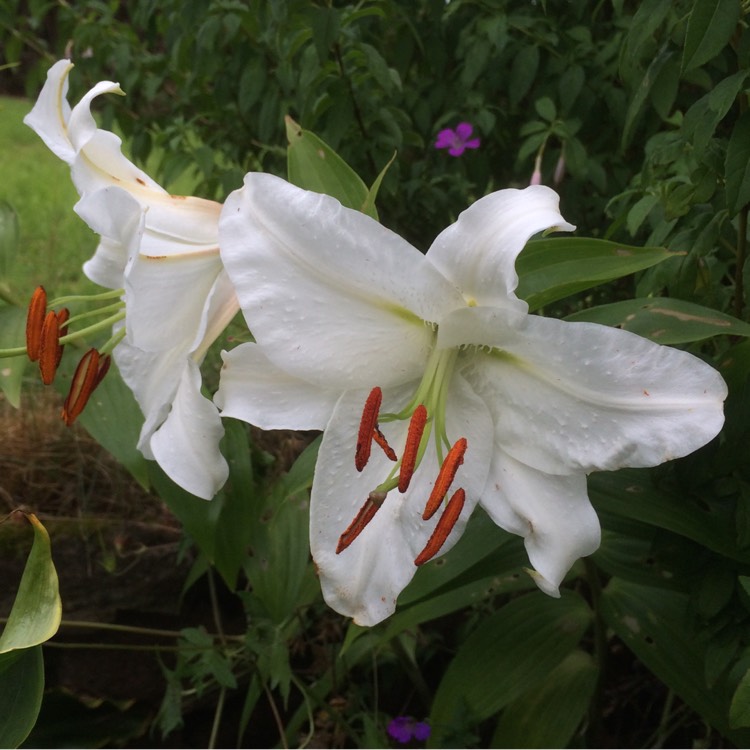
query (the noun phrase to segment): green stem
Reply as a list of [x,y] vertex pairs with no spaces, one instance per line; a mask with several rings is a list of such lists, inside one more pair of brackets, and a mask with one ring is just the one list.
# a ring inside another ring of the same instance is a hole
[[734,315],[741,320],[744,308],[744,268],[747,252],[747,231],[748,211],[750,208],[750,204],[743,207],[740,211],[738,219],[738,236],[736,254],[735,287],[734,302]]
[[223,711],[226,694],[226,688],[222,686],[220,690],[210,736],[209,740],[208,747],[212,749],[216,747],[217,737]]
[[598,671],[596,687],[589,708],[589,722],[587,742],[588,747],[600,747],[603,729],[602,722],[605,676],[608,658],[608,646],[606,634],[606,625],[600,613],[600,605],[602,589],[598,569],[589,558],[583,558],[591,599],[591,604],[594,614],[594,648]]

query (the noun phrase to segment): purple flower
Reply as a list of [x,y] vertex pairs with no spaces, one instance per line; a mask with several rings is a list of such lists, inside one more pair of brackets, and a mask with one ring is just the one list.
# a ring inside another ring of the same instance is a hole
[[399,716],[390,721],[387,728],[388,734],[399,742],[404,744],[413,739],[424,741],[430,736],[431,729],[428,723],[416,721],[413,717],[405,716]]
[[455,130],[448,128],[439,132],[435,144],[436,149],[448,148],[450,155],[457,157],[463,154],[464,150],[468,148],[475,149],[480,146],[480,138],[471,138],[473,127],[470,123],[462,122],[457,125]]

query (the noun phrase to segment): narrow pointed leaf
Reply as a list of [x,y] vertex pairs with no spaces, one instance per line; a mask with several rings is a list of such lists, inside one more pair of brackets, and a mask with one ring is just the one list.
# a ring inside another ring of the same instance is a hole
[[574,650],[556,668],[552,670],[542,684],[519,698],[505,709],[497,725],[491,747],[498,748],[559,748],[568,747],[570,741],[586,714],[597,681],[598,669],[592,655],[580,650]]
[[[0,390],[14,408],[20,408],[21,385],[22,377],[27,365],[28,357],[23,354],[19,356],[0,359]],[[0,331],[2,331],[2,346],[7,347],[24,346],[26,315],[25,311],[20,308],[12,306],[0,307]]]
[[574,650],[591,621],[591,612],[584,600],[576,594],[564,591],[561,599],[553,599],[536,592],[514,600],[487,618],[466,638],[445,674],[436,693],[431,714],[431,723],[434,733],[430,740],[430,747],[450,746],[452,734],[467,726],[474,726],[543,682],[549,673]]
[[727,202],[730,216],[734,215],[750,202],[750,110],[743,113],[734,126],[727,149],[725,168],[725,175]]
[[0,655],[18,649],[25,649],[43,643],[55,634],[59,626],[62,608],[59,594],[58,579],[51,555],[51,546],[47,531],[33,514],[25,514],[33,528],[34,538],[13,606],[0,639]]
[[336,152],[316,135],[303,129],[287,115],[286,122],[286,132],[289,143],[287,151],[288,181],[299,187],[315,192],[327,194],[335,198],[348,208],[363,211],[377,220],[374,204],[368,204],[368,189],[363,181]]
[[650,267],[681,254],[659,247],[639,248],[597,239],[569,237],[557,237],[530,241],[518,257],[516,268],[519,278],[516,294],[528,303],[531,310],[536,310],[552,302],[573,294]]
[[750,336],[750,325],[731,316],[710,308],[676,299],[668,298],[642,298],[604,305],[574,313],[565,319],[571,321],[587,321],[621,328],[650,339],[658,343],[671,345],[699,341],[720,334],[736,336]]
[[607,624],[649,670],[701,716],[739,747],[746,747],[750,741],[750,731],[729,729],[729,706],[735,686],[726,674],[710,688],[705,681],[705,639],[695,628],[696,620],[687,595],[658,587],[649,587],[627,582],[615,578],[610,581],[602,595],[600,611]]
[[695,0],[689,17],[683,51],[682,74],[703,64],[719,54],[729,41],[736,27],[740,10],[740,3],[735,0]]

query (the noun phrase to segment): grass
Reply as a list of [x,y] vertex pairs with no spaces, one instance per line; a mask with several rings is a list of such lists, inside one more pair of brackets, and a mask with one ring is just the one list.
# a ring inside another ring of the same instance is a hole
[[72,210],[78,198],[70,178],[69,167],[51,153],[37,135],[23,123],[23,117],[31,108],[31,103],[24,99],[0,97],[0,174],[4,175],[0,187],[0,200],[9,203],[17,214],[19,227],[19,245],[15,256],[0,264],[10,278],[3,278],[18,299],[26,300],[35,286],[43,283],[51,295],[86,291],[95,288],[81,273],[81,266],[91,255],[97,243],[96,236]]

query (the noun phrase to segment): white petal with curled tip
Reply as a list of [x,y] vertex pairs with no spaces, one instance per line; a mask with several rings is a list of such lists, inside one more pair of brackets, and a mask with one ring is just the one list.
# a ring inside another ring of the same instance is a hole
[[513,459],[497,446],[481,504],[496,523],[510,532],[523,536],[530,562],[534,569],[531,575],[541,590],[552,596],[559,597],[559,586],[569,569],[577,559],[592,554],[600,545],[600,524],[587,496],[586,477],[583,473],[567,476],[549,475],[529,467]]
[[230,417],[239,419],[264,429],[323,430],[328,422],[341,392],[325,389],[290,375],[273,364],[265,355],[260,345],[246,342],[227,352],[222,352],[223,364],[219,389],[214,397],[214,402],[221,411],[223,417]]
[[[394,612],[398,595],[417,571],[413,561],[424,548],[441,514],[442,508],[427,522],[421,516],[440,468],[432,439],[406,493],[392,490],[370,523],[350,546],[337,555],[335,551],[340,537],[364,504],[370,491],[385,480],[394,465],[375,444],[370,461],[360,474],[355,469],[354,456],[362,409],[369,392],[362,390],[346,392],[337,404],[320,446],[311,499],[311,548],[326,602],[335,610],[354,619],[357,624],[370,627]],[[453,376],[447,406],[447,432],[452,441],[465,436],[468,446],[464,460],[449,491],[448,498],[459,486],[466,490],[466,503],[457,523],[440,552],[447,552],[460,536],[485,484],[491,458],[492,426],[486,407],[460,376]],[[382,411],[395,411],[402,407],[413,392],[416,382],[398,388],[384,389]],[[401,455],[407,427],[407,422],[379,425],[394,450]]]
[[201,375],[197,364],[191,359],[187,359],[168,417],[151,438],[151,449],[156,460],[168,476],[180,486],[197,496],[206,499],[211,499],[225,483],[229,475],[228,465],[219,449],[219,442],[225,433],[216,406],[201,394]]
[[427,253],[427,257],[443,275],[452,280],[463,292],[468,301],[481,305],[491,305],[515,296],[514,292],[519,282],[514,262],[530,237],[539,232],[554,228],[559,231],[571,231],[576,228],[565,221],[559,212],[559,196],[547,186],[528,186],[525,190],[507,189],[492,193],[480,199],[460,214],[456,222],[438,235]]
[[45,83],[33,108],[24,118],[23,122],[34,130],[54,154],[70,165],[75,155],[75,150],[68,135],[67,126],[71,111],[67,98],[69,70],[74,66],[69,60],[59,60],[49,69]]
[[435,333],[424,321],[437,321],[445,311],[464,303],[456,288],[429,264],[418,250],[363,213],[345,208],[333,198],[303,190],[271,175],[252,173],[246,176],[244,187],[228,196],[220,221],[221,257],[233,282],[248,324],[269,358],[285,371],[319,385],[342,390],[374,383],[385,386],[420,376]]
[[444,346],[475,344],[486,348],[462,352],[463,374],[488,404],[498,428],[498,442],[507,453],[523,463],[554,475],[632,467],[652,466],[691,453],[714,438],[723,425],[723,402],[727,393],[726,385],[717,371],[699,359],[683,351],[656,344],[628,332],[591,323],[572,323],[530,315],[520,327],[500,326],[494,309],[466,308],[448,316],[440,325],[439,342]]

